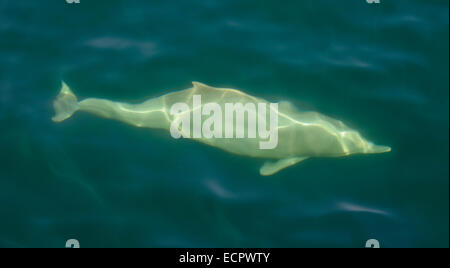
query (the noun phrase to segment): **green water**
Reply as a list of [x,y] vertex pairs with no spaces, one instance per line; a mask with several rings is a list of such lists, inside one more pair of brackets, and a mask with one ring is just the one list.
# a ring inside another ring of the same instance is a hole
[[[82,247],[363,247],[368,239],[377,239],[383,247],[449,247],[449,78],[449,54],[448,1],[393,1],[381,0],[381,4],[369,4],[364,0],[336,1],[212,1],[82,1],[78,4],[69,4],[64,1],[5,1],[0,2],[0,247],[64,247],[66,239],[78,239]],[[167,132],[140,129],[80,112],[61,124],[50,122],[53,115],[52,102],[63,78],[80,98],[95,97],[134,102],[189,87],[191,81],[200,81],[214,86],[238,88],[271,101],[289,100],[299,107],[315,110],[343,121],[376,143],[392,146],[392,152],[378,155],[363,155],[337,159],[311,159],[269,177],[261,177],[258,172],[262,161],[233,155],[187,140],[173,140]]]

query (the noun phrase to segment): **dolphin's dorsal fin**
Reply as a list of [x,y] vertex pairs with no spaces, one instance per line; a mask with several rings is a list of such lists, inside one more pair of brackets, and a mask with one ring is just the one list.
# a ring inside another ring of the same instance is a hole
[[192,83],[194,87],[194,88],[203,89],[217,89],[213,87],[212,87],[200,82],[193,81]]
[[267,176],[272,175],[278,172],[283,169],[296,164],[310,157],[293,157],[291,158],[286,158],[273,162],[269,161],[265,162],[261,168],[260,169],[260,174],[264,176]]

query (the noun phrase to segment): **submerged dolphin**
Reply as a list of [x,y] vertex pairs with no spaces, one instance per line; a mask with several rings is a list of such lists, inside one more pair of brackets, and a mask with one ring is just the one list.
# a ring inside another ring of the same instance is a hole
[[[195,140],[232,153],[250,157],[269,159],[260,169],[260,175],[271,175],[285,168],[293,165],[311,157],[338,157],[356,154],[367,154],[388,152],[392,149],[387,146],[378,146],[366,140],[356,131],[347,127],[342,122],[316,112],[298,110],[287,102],[280,102],[277,110],[278,122],[278,143],[275,148],[263,150],[257,147],[262,138],[194,138]],[[193,82],[193,88],[167,94],[144,102],[140,104],[130,104],[94,98],[89,98],[78,102],[77,98],[66,84],[62,81],[62,88],[54,103],[56,115],[51,119],[55,122],[60,122],[72,116],[75,111],[85,111],[106,118],[118,120],[138,127],[157,128],[169,130],[173,121],[179,119],[176,115],[172,115],[170,111],[173,104],[183,102],[190,105],[190,113],[193,113],[193,95],[201,95],[204,104],[214,102],[222,106],[226,103],[268,103],[267,101],[234,89],[218,88],[211,87],[201,83]]]

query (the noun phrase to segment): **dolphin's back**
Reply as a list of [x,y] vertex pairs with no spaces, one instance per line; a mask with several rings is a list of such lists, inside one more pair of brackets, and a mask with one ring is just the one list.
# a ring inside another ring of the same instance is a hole
[[254,97],[243,92],[238,90],[225,88],[217,88],[213,87],[197,82],[193,82],[193,87],[188,89],[167,94],[160,97],[163,99],[169,110],[172,105],[180,102],[188,104],[192,109],[193,97],[195,95],[201,95],[201,99],[202,105],[213,102],[218,104],[222,106],[226,103],[267,103],[266,100]]

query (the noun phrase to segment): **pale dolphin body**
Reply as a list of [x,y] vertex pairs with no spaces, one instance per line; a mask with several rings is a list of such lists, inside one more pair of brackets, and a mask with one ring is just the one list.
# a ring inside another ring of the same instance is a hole
[[[300,111],[287,102],[280,102],[278,108],[278,144],[274,149],[266,150],[258,148],[260,138],[234,138],[230,139],[224,138],[196,138],[195,140],[235,154],[251,157],[269,159],[260,169],[260,175],[271,175],[285,168],[293,165],[311,157],[338,157],[356,154],[367,154],[388,152],[392,149],[387,146],[378,146],[366,140],[356,131],[347,127],[342,122],[316,112],[306,112]],[[254,103],[257,107],[258,103],[269,103],[265,100],[251,96],[239,90],[222,88],[214,88],[198,82],[193,82],[193,87],[188,89],[167,94],[144,102],[140,104],[130,104],[94,98],[89,98],[79,102],[67,85],[63,81],[61,90],[54,103],[56,115],[51,119],[56,122],[60,122],[68,118],[76,111],[85,111],[102,117],[121,121],[137,127],[154,128],[169,130],[172,121],[176,119],[170,112],[171,106],[176,103],[182,102],[189,105],[192,113],[193,95],[201,95],[203,105],[210,102],[217,103],[222,106],[226,103]]]

